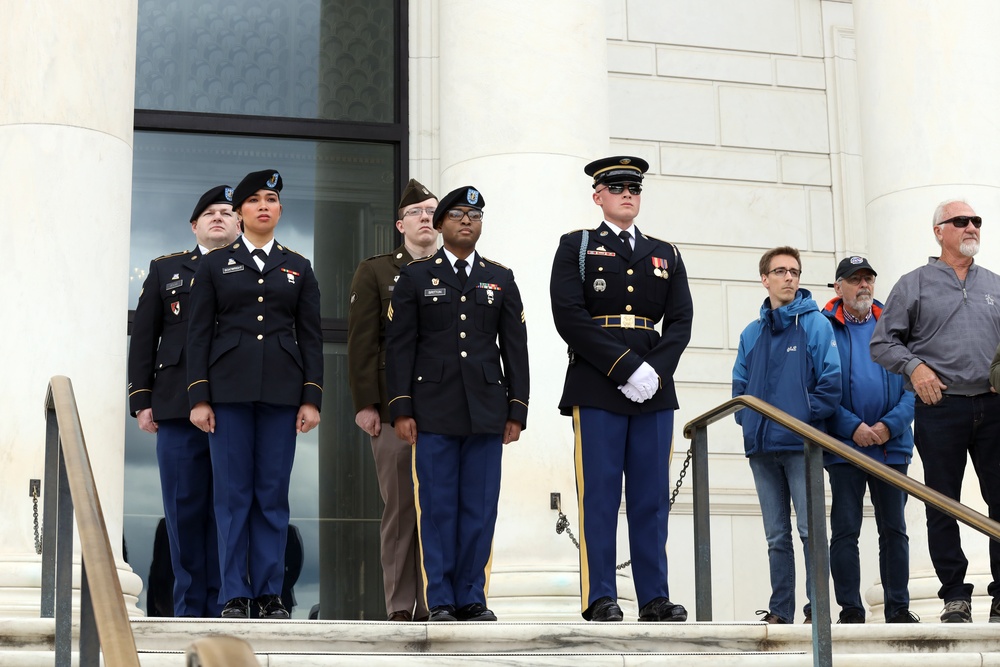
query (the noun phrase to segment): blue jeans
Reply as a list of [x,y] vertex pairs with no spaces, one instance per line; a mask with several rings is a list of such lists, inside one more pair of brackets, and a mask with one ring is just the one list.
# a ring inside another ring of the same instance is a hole
[[[979,480],[979,489],[988,506],[990,519],[1000,520],[1000,398],[1000,394],[987,393],[974,396],[945,395],[940,402],[932,406],[923,403],[918,397],[915,401],[915,445],[923,463],[925,484],[951,498],[960,500],[962,484],[967,462],[970,457]],[[968,561],[962,548],[957,520],[927,506],[926,513],[929,551],[933,565],[940,582],[939,597],[946,602],[958,599],[970,600],[974,585],[965,582]],[[987,592],[993,598],[1000,598],[1000,543],[990,540],[989,551],[992,579]]]
[[[805,553],[808,547],[807,501],[804,452],[762,453],[749,458],[761,509],[768,549],[769,569],[772,592],[769,603],[769,612],[790,623],[794,621],[795,595],[795,567],[791,521],[791,503],[796,510],[796,525]],[[812,565],[805,557],[807,596],[811,601],[802,608],[805,615],[811,615]]]
[[[858,544],[862,523],[863,502],[866,485],[870,491],[879,537],[879,569],[884,592],[884,615],[887,620],[908,609],[909,548],[904,515],[907,493],[868,474],[850,463],[836,463],[828,467],[832,497],[831,523],[830,562],[836,600],[843,610],[852,609],[864,612],[860,591],[860,562]],[[905,475],[908,468],[907,463],[889,466]]]

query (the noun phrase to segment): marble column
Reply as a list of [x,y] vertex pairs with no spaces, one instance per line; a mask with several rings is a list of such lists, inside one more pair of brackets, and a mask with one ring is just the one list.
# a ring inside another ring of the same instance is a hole
[[5,260],[0,266],[4,313],[0,336],[0,403],[3,407],[0,436],[0,616],[38,615],[41,556],[36,556],[29,479],[43,479],[44,422],[43,401],[50,376],[66,375],[72,380],[90,456],[127,603],[133,613],[142,582],[122,560],[123,475],[125,363],[134,80],[137,0],[96,0],[84,4],[41,0],[28,3],[6,3],[4,40],[0,40],[0,169],[5,199]]
[[[989,0],[968,0],[958,3],[942,3],[931,0],[854,0],[866,218],[870,255],[879,272],[879,294],[884,298],[898,277],[940,253],[932,232],[932,213],[939,202],[950,199],[966,199],[987,221],[982,234],[983,249],[975,261],[1000,273],[1000,238],[991,231],[1000,217],[1000,160],[1000,128],[991,112],[1000,100],[1000,47],[995,38],[1000,25],[1000,5]],[[906,511],[911,542],[911,609],[933,621],[942,607],[936,596],[938,585],[927,552],[923,504],[912,500]],[[963,547],[970,559],[969,581],[976,584],[976,594],[985,596],[990,578],[986,536],[963,530]],[[974,471],[969,465],[962,499],[966,504],[985,513]],[[988,597],[972,604],[977,622],[988,616]],[[868,593],[868,601],[881,603],[881,588]],[[911,467],[911,476],[922,478],[919,459]]]
[[532,387],[528,425],[519,442],[505,447],[501,497],[490,587],[490,604],[504,620],[551,618],[579,619],[578,554],[565,535],[554,534],[556,513],[549,509],[549,492],[558,491],[576,532],[575,490],[572,453],[572,425],[556,411],[566,367],[566,348],[553,327],[548,294],[550,263],[561,233],[600,223],[600,211],[592,204],[590,183],[581,168],[609,150],[609,110],[604,2],[597,0],[559,0],[543,3],[520,0],[492,4],[487,12],[479,0],[441,0],[437,7],[438,93],[440,177],[436,185],[440,195],[467,184],[480,189],[486,204],[483,232],[478,247],[482,254],[513,268],[524,301],[531,357]]

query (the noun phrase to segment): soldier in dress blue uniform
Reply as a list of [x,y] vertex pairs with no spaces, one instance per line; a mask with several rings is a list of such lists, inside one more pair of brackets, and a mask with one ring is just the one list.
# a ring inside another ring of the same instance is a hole
[[413,471],[425,598],[431,621],[496,621],[496,616],[486,606],[486,586],[499,498],[502,446],[517,440],[526,423],[529,387],[527,339],[522,302],[511,270],[478,254],[475,247],[482,230],[484,199],[477,189],[468,185],[448,193],[439,203],[432,222],[442,232],[443,248],[429,258],[416,260],[402,269],[391,301],[387,334],[387,377],[390,415],[398,438],[413,445]]
[[687,610],[669,601],[666,548],[669,501],[669,460],[671,455],[674,412],[678,407],[672,376],[690,337],[693,309],[684,265],[675,246],[641,233],[633,223],[639,212],[643,177],[649,163],[636,157],[616,156],[593,161],[584,170],[593,180],[593,200],[603,211],[604,221],[597,229],[575,231],[562,236],[553,264],[550,287],[553,316],[558,333],[569,345],[570,362],[560,403],[560,412],[573,417],[580,526],[580,556],[583,617],[589,621],[622,621],[615,580],[617,522],[624,473],[630,552],[641,621],[685,621]]
[[289,618],[280,598],[289,518],[288,490],[297,433],[306,433],[319,424],[322,393],[323,362],[319,288],[309,260],[276,241],[273,233],[283,210],[278,196],[283,184],[279,172],[272,169],[249,173],[234,190],[233,207],[244,226],[244,234],[230,245],[205,257],[194,279],[188,343],[188,394],[191,422],[210,435],[221,577],[220,601],[226,601],[223,618],[248,618],[251,600],[256,601],[261,618]]
[[155,434],[167,539],[173,576],[173,616],[212,617],[219,615],[221,608],[218,601],[219,581],[216,530],[212,505],[212,473],[207,435],[190,423],[185,389],[187,385],[185,350],[188,326],[190,282],[202,259],[211,249],[231,243],[239,233],[238,222],[232,208],[232,187],[220,184],[203,194],[194,209],[189,223],[198,243],[194,249],[160,257],[152,261],[136,307],[128,359],[130,413],[137,419],[140,430]]

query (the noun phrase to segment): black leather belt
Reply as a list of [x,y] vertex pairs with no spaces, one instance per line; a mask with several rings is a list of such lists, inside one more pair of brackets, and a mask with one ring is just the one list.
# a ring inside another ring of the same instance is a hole
[[602,327],[607,328],[639,329],[648,330],[655,330],[655,321],[649,318],[627,314],[615,315],[598,316],[591,318],[596,321],[599,321]]

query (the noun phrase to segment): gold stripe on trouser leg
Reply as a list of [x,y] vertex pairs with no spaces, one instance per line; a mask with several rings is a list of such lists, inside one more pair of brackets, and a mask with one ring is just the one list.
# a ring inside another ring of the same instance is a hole
[[489,591],[491,574],[493,554],[493,544],[491,541],[491,549],[489,558],[487,563],[485,567],[485,574],[484,595],[488,604]]
[[584,481],[579,406],[573,406],[574,450],[578,504],[579,527],[581,602],[581,612],[586,611],[589,605],[589,567],[587,553],[587,548],[583,499],[584,495]]
[[421,509],[419,491],[420,486],[417,473],[416,464],[416,444],[411,445],[411,471],[414,489],[414,502],[415,506],[418,535],[418,546],[420,566],[420,573],[423,583],[422,589],[420,593],[423,597],[424,607],[430,612],[427,595],[427,588],[428,580],[424,566],[423,541],[421,522]]

